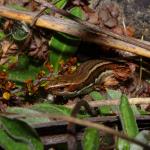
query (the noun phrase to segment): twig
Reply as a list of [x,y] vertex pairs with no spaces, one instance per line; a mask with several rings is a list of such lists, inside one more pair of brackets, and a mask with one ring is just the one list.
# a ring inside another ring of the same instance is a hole
[[[98,100],[100,101],[96,100],[98,101],[93,101],[89,102],[89,104],[91,107],[95,107],[106,106],[119,105],[120,101],[121,100]],[[150,98],[129,98],[129,103],[132,104],[150,104]],[[74,108],[75,104],[71,104],[73,105],[66,105],[66,107],[70,108]]]
[[115,136],[117,136],[123,139],[138,145],[141,146],[146,149],[150,149],[150,146],[135,139],[131,138],[124,134],[114,130],[115,129],[112,129],[101,124],[92,123],[92,122],[85,120],[78,119],[73,117],[68,116],[52,115],[46,114],[45,116],[49,117],[51,119],[56,119],[63,120],[73,123],[84,126],[89,127],[96,128],[96,129],[104,131],[106,133],[111,134]]
[[[68,135],[68,139],[71,139],[69,140],[68,141],[68,149],[71,150],[76,150],[77,148],[76,149],[77,142],[76,131],[75,124],[70,122],[70,124],[69,122],[67,127]],[[87,112],[92,115],[96,115],[96,113],[93,108],[90,107],[87,101],[79,99],[78,100],[78,101],[72,111],[71,114],[72,117],[76,117],[78,114],[82,106],[83,107],[84,107]]]
[[81,108],[81,107],[85,107],[84,108],[88,114],[90,114],[92,116],[96,116],[97,115],[94,109],[90,106],[88,102],[82,99],[78,99],[78,102],[74,105],[71,115],[72,117],[76,117],[79,112]]
[[100,35],[98,34],[104,34],[106,35],[117,39],[128,43],[142,47],[150,50],[149,47],[150,45],[147,45],[143,44],[140,40],[137,44],[136,42],[137,42],[135,38],[131,38],[130,36],[130,39],[125,36],[122,36],[109,31],[98,27],[92,24],[87,22],[88,21],[84,21],[77,17],[62,9],[60,9],[56,7],[51,3],[44,0],[33,0],[41,4],[46,7],[50,8],[53,11],[60,14],[73,20],[79,23],[80,24],[84,25],[90,32]]
[[26,49],[29,45],[29,44],[32,40],[32,38],[33,32],[31,28],[33,28],[33,27],[36,23],[36,22],[38,19],[46,9],[45,6],[41,11],[36,14],[32,21],[30,25],[30,28],[26,39],[24,43],[21,47],[22,52],[24,49],[25,51],[25,47]]
[[[121,138],[128,141],[129,142],[136,144],[140,146],[141,146],[146,149],[150,149],[150,146],[144,143],[142,143],[142,142],[127,136],[128,135],[126,135],[108,127],[101,124],[94,123],[86,120],[81,119],[83,120],[77,118],[68,116],[60,115],[46,114],[46,113],[44,114],[36,114],[32,115],[32,114],[29,116],[33,117],[31,116],[36,117],[46,117],[50,119],[54,119],[61,120],[69,122],[83,126],[95,128],[109,134],[112,134],[113,135]],[[1,114],[2,116],[6,116],[5,114]]]
[[[106,133],[113,134],[111,135],[117,136],[123,139],[136,144],[141,146],[145,148],[146,149],[150,149],[150,147],[147,145],[135,139],[131,138],[124,134],[112,129],[101,124],[94,123],[86,120],[83,120],[72,117],[60,115],[46,114],[47,113],[43,114],[31,114],[30,117],[45,117],[51,119],[49,120],[54,119],[56,119],[60,121],[61,120],[77,124],[83,126],[95,128],[99,130],[101,130]],[[10,113],[10,117],[13,118],[17,118],[17,114],[15,117],[13,113]],[[2,116],[6,116],[9,117],[9,113],[1,113]],[[51,124],[53,123],[51,122],[50,122]],[[46,126],[47,128],[47,125]]]
[[[149,42],[145,41],[139,41],[141,40],[121,36],[122,40],[121,38],[120,40],[120,36],[114,33],[105,30],[105,33],[102,29],[101,32],[93,33],[84,26],[78,23],[68,19],[58,18],[51,16],[43,15],[45,16],[38,17],[40,18],[36,21],[36,25],[42,27],[50,29],[57,31],[66,33],[80,38],[85,41],[96,43],[101,45],[105,45],[113,48],[118,49],[125,51],[131,52],[132,53],[150,58],[150,46]],[[36,13],[21,11],[16,10],[12,9],[2,6],[0,6],[0,16],[9,18],[26,22],[27,23],[31,24],[33,19],[36,14]],[[109,36],[108,34],[109,33],[113,36]],[[107,35],[106,33],[107,31]]]

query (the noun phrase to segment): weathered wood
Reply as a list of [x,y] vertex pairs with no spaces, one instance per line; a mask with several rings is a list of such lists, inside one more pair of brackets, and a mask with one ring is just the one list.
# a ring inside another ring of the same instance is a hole
[[[46,28],[57,31],[66,33],[74,36],[79,37],[84,41],[92,42],[97,44],[104,45],[117,49],[130,52],[139,55],[144,56],[150,58],[150,46],[149,42],[143,42],[132,38],[126,37],[120,37],[119,35],[112,33],[109,34],[113,36],[106,35],[106,30],[104,33],[101,29],[101,32],[93,33],[89,32],[91,31],[83,25],[80,24],[74,21],[68,19],[58,18],[51,16],[43,15],[37,20],[36,25],[40,27]],[[0,6],[0,16],[5,17],[16,20],[23,21],[29,24],[31,24],[34,17],[37,13],[33,12],[20,11],[8,8],[4,6]]]

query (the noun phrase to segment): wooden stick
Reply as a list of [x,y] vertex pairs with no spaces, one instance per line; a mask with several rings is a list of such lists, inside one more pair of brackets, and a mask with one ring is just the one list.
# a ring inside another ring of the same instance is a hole
[[140,141],[133,138],[129,137],[125,134],[110,128],[111,127],[104,126],[106,125],[94,123],[87,120],[80,119],[73,117],[62,115],[46,114],[47,113],[39,115],[37,115],[39,114],[35,115],[35,113],[33,117],[38,117],[36,116],[42,117],[48,117],[50,119],[56,119],[65,121],[76,124],[83,126],[95,128],[106,133],[111,134],[118,137],[128,141],[129,142],[136,144],[143,147],[145,149],[150,149],[150,146]]
[[62,9],[60,9],[56,7],[50,2],[48,2],[44,0],[33,0],[39,3],[44,7],[50,8],[54,13],[57,13],[78,23],[82,25],[84,25],[84,27],[89,28],[87,29],[91,31],[90,32],[100,35],[103,34],[116,39],[126,42],[130,44],[136,45],[146,49],[150,50],[149,45],[150,47],[150,44],[146,45],[145,43],[144,45],[142,41],[141,43],[141,39],[137,44],[137,40],[135,38],[123,36],[122,34],[122,36],[118,34],[112,32],[103,28],[100,28],[96,26],[95,25],[83,20],[82,20],[79,18]]
[[[84,41],[92,42],[98,44],[103,45],[117,49],[130,52],[135,54],[150,58],[150,46],[149,42],[141,42],[138,40],[134,39],[134,41],[132,42],[126,42],[128,41],[132,41],[133,39],[134,38],[124,37],[122,38],[127,40],[125,41],[120,39],[120,36],[116,34],[114,34],[111,36],[105,34],[100,33],[100,32],[96,34],[91,32],[85,26],[73,21],[68,19],[58,18],[51,16],[43,15],[37,20],[36,24],[37,26],[53,30],[69,34],[74,36],[79,37]],[[34,17],[37,13],[22,11],[20,11],[8,8],[4,6],[0,6],[0,16],[5,17],[12,19],[13,19],[26,22],[26,23],[31,24]],[[136,45],[135,41],[142,43],[140,46],[137,43]],[[112,36],[115,35],[114,39]],[[135,43],[135,44],[131,44],[131,43]]]
[[[102,124],[98,124],[93,122],[91,122],[87,120],[80,119],[73,117],[62,115],[59,114],[59,115],[44,113],[40,113],[42,114],[31,114],[30,117],[38,117],[49,118],[50,120],[54,119],[57,120],[61,120],[69,122],[83,126],[95,128],[106,133],[111,134],[115,136],[119,137],[130,142],[138,145],[141,146],[146,149],[150,149],[150,146],[133,138],[129,137],[125,134],[110,128],[111,127],[108,127]],[[9,114],[7,113],[1,113],[0,116],[8,117],[11,118],[15,118],[7,115]]]
[[[89,104],[92,108],[93,107],[108,106],[119,105],[120,101],[121,100],[98,100],[100,101],[96,100],[98,101],[90,101]],[[129,98],[129,103],[132,104],[150,104],[150,98]],[[64,105],[69,108],[74,108],[75,104],[71,104],[73,105]]]

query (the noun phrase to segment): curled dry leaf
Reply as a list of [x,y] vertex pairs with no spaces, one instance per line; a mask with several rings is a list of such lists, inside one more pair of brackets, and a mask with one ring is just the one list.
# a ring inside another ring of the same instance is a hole
[[30,45],[29,56],[32,56],[39,59],[40,60],[44,60],[42,59],[46,60],[48,56],[48,45],[46,39],[44,39],[44,38],[39,36],[38,38],[38,36],[34,36],[32,40]]
[[[101,27],[108,28],[110,29],[115,27],[119,25],[119,21],[122,14],[121,9],[120,9],[118,4],[116,2],[108,1],[103,1],[99,2],[95,8],[92,9],[95,10],[95,14],[99,15],[98,16],[99,26]],[[92,15],[88,18],[92,17],[91,18],[95,16],[93,15]],[[90,18],[89,20],[91,20]]]
[[1,65],[7,62],[7,61],[9,57],[10,52],[11,54],[15,54],[16,53],[17,45],[6,40],[5,40],[1,42],[2,50],[2,55],[0,61],[0,65]]
[[[112,69],[112,71],[108,73],[108,74],[103,77],[100,83],[100,89],[105,90],[107,88],[111,88],[115,87],[116,88],[120,88],[120,85],[126,85],[126,82],[130,82],[128,84],[128,86],[133,86],[133,84],[134,80],[133,80],[135,75],[136,65],[132,63],[128,63],[125,65],[121,65],[123,66],[117,65],[115,65]],[[127,87],[125,86],[122,87],[123,91],[125,90],[123,89]],[[134,88],[135,90],[135,86],[134,84]]]
[[117,67],[119,68],[115,68],[113,71],[115,76],[118,80],[122,80],[123,81],[127,80],[127,78],[131,77],[133,74],[132,70],[130,68],[122,67]]

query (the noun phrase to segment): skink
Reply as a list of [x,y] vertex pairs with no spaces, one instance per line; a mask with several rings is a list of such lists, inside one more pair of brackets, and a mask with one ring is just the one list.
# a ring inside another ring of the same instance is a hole
[[50,79],[47,83],[45,87],[45,89],[49,91],[53,94],[56,95],[67,96],[72,95],[76,95],[80,94],[86,90],[90,87],[97,83],[100,83],[104,76],[107,76],[113,73],[118,68],[126,68],[130,69],[129,65],[126,63],[121,62],[117,62],[102,60],[90,60],[81,64],[79,68],[74,73],[67,75],[59,76],[56,78]]

